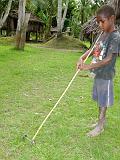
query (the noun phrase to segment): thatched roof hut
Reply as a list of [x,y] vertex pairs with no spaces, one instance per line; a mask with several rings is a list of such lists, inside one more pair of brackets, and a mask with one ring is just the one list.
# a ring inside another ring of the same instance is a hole
[[[44,27],[45,25],[43,21],[42,20],[31,13],[30,18],[28,25],[27,32],[27,40],[31,39],[30,38],[30,34],[31,32],[36,34],[36,40],[38,39],[38,35],[43,34],[44,32]],[[9,14],[9,15],[3,27],[2,26],[2,30],[6,30],[6,35],[10,35],[9,36],[12,34],[15,34],[17,26],[18,16],[18,11],[14,10],[12,10]]]

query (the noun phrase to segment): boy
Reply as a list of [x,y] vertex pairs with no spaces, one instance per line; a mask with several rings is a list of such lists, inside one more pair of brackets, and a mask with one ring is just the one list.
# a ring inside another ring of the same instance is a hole
[[[119,32],[115,29],[115,13],[114,9],[110,6],[108,5],[104,5],[106,6],[102,6],[97,12],[96,16],[97,24],[98,22],[100,28],[103,32],[99,41],[98,45],[97,46],[97,50],[99,47],[100,53],[101,54],[99,54],[96,62],[89,65],[83,63],[83,61],[88,54],[88,52],[85,53],[80,59],[77,64],[77,69],[84,70],[91,70],[93,71],[95,75],[93,89],[93,100],[97,101],[97,102],[99,105],[99,116],[98,123],[94,126],[95,128],[87,134],[89,135],[87,136],[93,137],[98,136],[104,129],[105,120],[107,107],[112,106],[113,104],[113,78],[115,74],[115,66],[116,58],[120,50],[120,36]],[[90,54],[94,56],[94,53]]]

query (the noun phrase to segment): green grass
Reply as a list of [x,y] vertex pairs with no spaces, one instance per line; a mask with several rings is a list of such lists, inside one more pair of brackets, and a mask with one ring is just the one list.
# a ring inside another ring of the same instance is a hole
[[0,37],[0,45],[8,45],[15,44],[15,37]]
[[76,38],[70,37],[72,36],[67,36],[63,35],[62,37],[58,38],[55,37],[43,45],[43,46],[52,48],[63,49],[79,50],[89,47],[89,43],[86,43],[85,41],[85,43]]
[[[87,126],[97,119],[97,107],[95,102],[93,102],[91,98],[92,80],[88,78],[82,78],[78,75],[70,88],[58,106],[54,111],[36,138],[36,145],[31,146],[28,140],[23,141],[22,136],[26,133],[31,139],[41,123],[52,108],[66,87],[75,72],[75,65],[81,53],[69,51],[63,51],[51,49],[40,48],[26,47],[24,52],[14,50],[12,46],[0,46],[0,160],[119,160],[120,158],[120,77],[119,79],[120,71],[120,60],[118,57],[117,66],[117,72],[115,80],[115,102],[114,107],[108,110],[107,117],[107,122],[105,132],[96,138],[87,138],[86,133],[91,129]],[[79,74],[87,74],[83,72]]]

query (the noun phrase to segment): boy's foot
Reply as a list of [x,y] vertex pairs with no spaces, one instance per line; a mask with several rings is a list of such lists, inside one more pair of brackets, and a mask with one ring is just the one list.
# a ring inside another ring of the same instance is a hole
[[[98,122],[94,123],[90,125],[89,124],[89,128],[94,128],[98,126]],[[104,127],[106,125],[106,121],[104,121],[103,123]]]
[[97,127],[98,123],[96,123],[98,122],[94,123],[89,126],[90,128],[94,128]]
[[87,134],[88,137],[95,137],[101,134],[104,130],[105,129],[98,126],[96,126],[93,130],[88,133]]

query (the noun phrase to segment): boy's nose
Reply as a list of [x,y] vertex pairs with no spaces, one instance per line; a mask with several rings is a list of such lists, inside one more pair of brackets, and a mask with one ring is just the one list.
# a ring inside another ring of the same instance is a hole
[[100,21],[99,23],[99,27],[101,28],[102,27],[102,23]]

